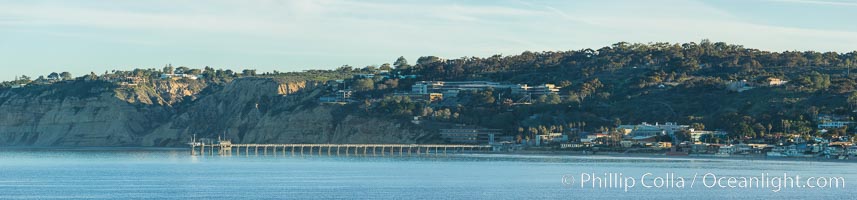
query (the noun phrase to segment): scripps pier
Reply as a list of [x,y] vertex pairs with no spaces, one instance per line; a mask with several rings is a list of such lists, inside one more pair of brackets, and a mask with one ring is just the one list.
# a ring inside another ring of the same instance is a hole
[[492,151],[492,146],[488,145],[468,145],[446,144],[234,144],[228,141],[219,141],[221,142],[209,144],[194,142],[190,143],[192,155],[360,155],[383,156],[425,155],[436,154],[459,153],[482,152]]

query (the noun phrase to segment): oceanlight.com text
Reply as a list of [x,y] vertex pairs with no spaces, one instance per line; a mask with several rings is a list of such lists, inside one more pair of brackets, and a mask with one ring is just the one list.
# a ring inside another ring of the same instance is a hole
[[643,173],[639,175],[630,175],[622,173],[580,173],[562,175],[562,183],[565,188],[600,189],[619,189],[626,192],[637,189],[673,189],[696,188],[721,189],[765,189],[774,192],[778,192],[789,189],[844,189],[847,181],[842,177],[827,177],[805,176],[784,173],[780,174],[762,173],[756,176],[727,176],[714,173],[696,173],[686,176],[673,173]]

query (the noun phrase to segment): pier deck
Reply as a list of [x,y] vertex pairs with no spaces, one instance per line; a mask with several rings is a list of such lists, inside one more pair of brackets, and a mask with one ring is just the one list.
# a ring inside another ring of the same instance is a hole
[[394,155],[408,155],[439,154],[469,152],[484,152],[493,150],[490,145],[439,144],[233,144],[229,142],[224,142],[217,144],[191,143],[191,155],[200,155],[220,155],[270,155],[307,155],[373,155],[377,156]]

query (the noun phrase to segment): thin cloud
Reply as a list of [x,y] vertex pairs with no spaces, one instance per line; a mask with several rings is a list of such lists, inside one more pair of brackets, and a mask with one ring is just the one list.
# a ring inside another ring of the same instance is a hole
[[38,26],[76,26],[96,28],[119,29],[131,29],[155,31],[159,30],[182,31],[246,32],[264,31],[276,31],[283,33],[290,28],[285,24],[251,19],[245,19],[202,14],[157,13],[132,12],[83,8],[48,6],[13,5],[5,5],[0,8],[0,15],[13,16],[13,19],[2,21],[7,25],[20,25],[29,27]]
[[[80,0],[36,2],[0,0],[0,39],[7,39],[0,44],[0,65],[19,66],[38,72],[38,66],[51,65],[78,67],[81,72],[98,71],[126,64],[138,66],[163,60],[188,66],[232,64],[243,66],[304,66],[335,67],[347,64],[358,66],[391,62],[400,55],[414,60],[417,56],[432,55],[450,58],[517,54],[524,51],[562,50],[600,47],[621,41],[636,42],[689,42],[706,38],[768,50],[825,50],[852,51],[857,44],[857,34],[839,26],[808,26],[805,21],[790,21],[774,24],[761,20],[747,19],[743,10],[704,1],[545,1],[505,0],[487,2],[362,0],[252,1],[211,0],[206,2],[157,0],[143,2],[121,1],[108,5],[97,5]],[[848,6],[856,3],[824,0],[771,0],[780,2]],[[811,14],[835,9],[825,6],[804,6]],[[50,59],[33,59],[44,57],[43,48],[55,52]],[[760,0],[746,2],[747,6],[768,5]],[[115,49],[125,49],[146,53],[123,54]],[[300,68],[271,68],[260,68],[260,70],[300,70]],[[772,11],[764,13],[773,16],[794,14]]]

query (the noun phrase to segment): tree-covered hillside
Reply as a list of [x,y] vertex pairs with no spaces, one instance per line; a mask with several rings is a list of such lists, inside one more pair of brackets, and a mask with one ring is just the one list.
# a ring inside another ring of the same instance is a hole
[[[704,40],[699,43],[672,44],[668,43],[637,44],[619,43],[598,49],[557,52],[525,52],[519,55],[481,58],[471,57],[455,59],[443,59],[431,56],[419,58],[414,65],[409,65],[401,58],[395,64],[395,74],[419,74],[421,80],[486,80],[511,83],[542,84],[549,83],[561,86],[560,101],[553,97],[534,97],[538,104],[510,106],[503,103],[518,99],[505,91],[487,91],[462,96],[471,100],[459,100],[459,105],[427,106],[398,106],[399,110],[382,109],[377,111],[384,114],[388,112],[411,115],[435,116],[438,110],[451,113],[455,118],[441,117],[437,120],[507,129],[512,134],[532,134],[531,129],[583,128],[590,130],[624,124],[647,122],[677,122],[683,124],[701,124],[708,130],[719,129],[729,131],[735,136],[759,137],[771,133],[792,133],[815,134],[815,119],[820,114],[851,116],[857,97],[854,93],[857,75],[850,75],[850,68],[857,66],[857,52],[844,53],[805,51],[769,52],[720,42],[714,43]],[[770,78],[789,81],[781,85],[771,85]],[[379,107],[388,107],[396,99],[388,99]],[[407,90],[409,85],[400,83],[400,90]],[[731,88],[740,83],[744,89]]]
[[[56,95],[85,95],[81,94],[64,94],[71,92],[92,93],[98,91],[70,83],[83,82],[95,88],[107,88],[123,99],[175,106],[180,109],[185,104],[191,105],[197,98],[221,89],[226,84],[240,78],[262,78],[285,82],[314,81],[323,85],[324,92],[307,96],[304,101],[343,94],[340,90],[352,91],[346,104],[314,104],[308,101],[300,104],[318,106],[339,106],[336,112],[380,118],[407,124],[416,117],[425,122],[416,127],[432,130],[460,124],[502,129],[510,136],[528,137],[547,132],[569,133],[573,130],[595,131],[608,129],[620,124],[635,124],[643,122],[675,122],[709,130],[727,130],[733,138],[760,138],[776,134],[791,134],[837,136],[849,134],[847,128],[820,133],[816,127],[818,116],[836,116],[840,118],[853,118],[857,99],[857,76],[850,73],[857,63],[857,51],[848,53],[804,51],[770,52],[720,42],[714,43],[704,40],[699,43],[672,44],[668,43],[635,44],[617,43],[607,47],[558,52],[525,52],[519,55],[447,59],[431,56],[421,57],[414,64],[401,57],[391,64],[361,68],[345,66],[332,70],[309,70],[301,72],[257,72],[251,69],[237,71],[210,68],[196,69],[168,65],[160,69],[142,69],[93,73],[75,78],[68,73],[51,73],[33,80],[28,76],[0,84],[0,90],[10,90],[14,93],[62,88]],[[554,84],[561,88],[555,95],[523,96],[506,89],[463,91],[455,97],[446,97],[441,101],[422,101],[405,97],[417,81],[490,81],[508,84]],[[250,108],[258,108],[266,102],[255,102]],[[31,89],[15,91],[16,86]]]

